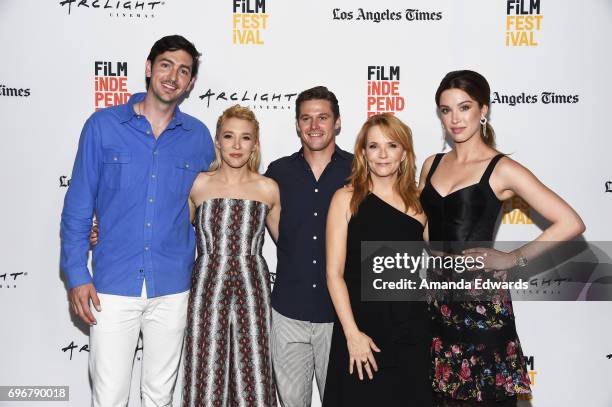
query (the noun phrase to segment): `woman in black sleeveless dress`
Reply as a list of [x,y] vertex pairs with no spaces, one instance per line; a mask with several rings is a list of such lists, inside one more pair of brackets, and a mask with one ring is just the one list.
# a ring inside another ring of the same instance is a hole
[[431,405],[431,393],[428,380],[429,358],[428,348],[430,336],[428,329],[427,308],[424,302],[361,302],[360,274],[361,241],[422,241],[425,218],[420,207],[414,178],[415,166],[410,129],[393,115],[384,114],[370,117],[359,132],[355,147],[355,157],[349,186],[338,191],[333,198],[329,210],[327,229],[327,274],[328,286],[337,315],[333,332],[323,407],[360,406],[405,406],[426,407]]
[[[444,249],[485,258],[485,270],[508,270],[514,267],[524,267],[528,261],[543,253],[545,246],[531,242],[508,254],[490,248],[502,201],[518,195],[552,224],[536,240],[545,242],[570,240],[584,231],[584,225],[575,211],[524,167],[495,150],[493,128],[487,123],[490,89],[485,78],[473,71],[455,71],[446,75],[436,92],[436,101],[444,128],[453,145],[451,152],[430,157],[424,163],[420,180],[421,202],[428,219],[428,235],[431,242],[445,242]],[[502,291],[488,300],[452,301],[453,292],[435,297],[430,306],[433,335],[431,346],[431,363],[432,387],[439,397],[441,406],[514,405],[518,394],[529,395],[531,390],[520,342],[517,335],[509,292]]]

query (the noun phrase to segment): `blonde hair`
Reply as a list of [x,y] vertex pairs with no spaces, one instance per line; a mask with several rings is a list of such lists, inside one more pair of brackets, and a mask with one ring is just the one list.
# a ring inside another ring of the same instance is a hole
[[[223,124],[229,119],[234,118],[247,121],[253,124],[254,128],[254,132],[253,136],[255,141],[255,150],[250,155],[247,164],[248,169],[253,172],[258,172],[261,159],[259,144],[259,123],[254,113],[249,108],[241,106],[237,104],[226,109],[218,118],[216,127],[215,138],[219,137],[220,135]],[[215,144],[215,158],[209,167],[209,171],[217,171],[221,166],[221,154],[219,149]]]
[[348,180],[353,192],[350,203],[350,210],[353,215],[357,213],[359,206],[371,189],[371,177],[368,170],[364,152],[366,148],[368,131],[377,125],[387,138],[401,145],[405,151],[406,157],[401,163],[398,171],[398,175],[394,187],[395,191],[400,195],[405,206],[405,210],[412,209],[418,213],[422,213],[417,186],[415,180],[416,168],[411,129],[390,112],[371,116],[364,124],[358,134],[355,146],[351,174]]

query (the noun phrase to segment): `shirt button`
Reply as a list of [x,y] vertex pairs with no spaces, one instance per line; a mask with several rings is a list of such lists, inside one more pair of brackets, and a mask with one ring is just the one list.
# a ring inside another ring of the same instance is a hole
[[315,288],[318,286],[315,284],[313,284],[312,287]]
[[314,191],[316,194],[318,192],[318,188],[315,188]]
[[186,168],[190,168],[190,165],[189,164],[185,164],[185,165]]
[[146,251],[150,250],[149,249],[149,246],[145,246],[144,249]]
[[116,157],[113,157],[113,160],[116,161],[118,160],[118,157],[114,156]]
[[147,227],[151,227],[151,223],[149,222],[147,223],[146,224]]
[[153,198],[149,198],[148,202],[149,201],[151,203],[155,202],[154,201],[154,199]]
[[317,236],[313,236],[313,240],[317,240]]
[[315,260],[313,260],[313,264],[316,264],[318,262]]
[[156,174],[152,174],[151,177],[155,179],[156,178]]
[[314,216],[318,216],[318,213],[316,212],[314,212]]
[[152,133],[148,130],[146,132],[146,134],[150,135],[148,134]]
[[154,151],[153,153],[154,155],[158,155],[158,151]]

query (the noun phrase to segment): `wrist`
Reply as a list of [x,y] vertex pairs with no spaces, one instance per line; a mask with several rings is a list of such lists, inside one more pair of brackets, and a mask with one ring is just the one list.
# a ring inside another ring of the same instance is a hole
[[514,259],[513,267],[518,268],[523,268],[527,266],[528,262],[528,260],[526,256],[524,256],[520,249],[518,249],[513,252],[512,252]]
[[360,332],[356,325],[355,326],[348,329],[345,329],[345,336],[348,340],[353,339],[359,336]]

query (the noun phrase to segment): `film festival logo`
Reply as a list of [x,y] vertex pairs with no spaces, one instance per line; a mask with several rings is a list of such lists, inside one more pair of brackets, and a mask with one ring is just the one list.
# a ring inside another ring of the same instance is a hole
[[127,88],[128,67],[127,62],[118,62],[94,61],[94,106],[96,111],[104,108],[127,103],[128,100],[131,95]]
[[612,191],[612,181],[606,181],[605,184],[605,192],[607,193],[611,193]]
[[[532,388],[535,386],[536,382],[535,378],[538,373],[535,369],[535,360],[534,356],[523,356],[527,369],[527,374],[529,378],[530,384]],[[504,378],[500,373],[496,377],[496,385],[502,386],[505,385],[512,386],[511,382],[505,383],[503,382]],[[532,400],[534,395],[530,394],[518,394],[517,397],[520,400]],[[509,342],[508,346],[513,346],[513,342]]]
[[31,93],[31,92],[30,88],[16,88],[5,86],[7,85],[0,84],[0,96],[7,97],[29,97]]
[[211,108],[211,102],[217,102],[234,104],[239,103],[242,105],[247,106],[253,110],[289,110],[293,109],[293,104],[297,96],[297,92],[272,91],[232,90],[213,90],[209,88],[205,93],[198,97],[206,103],[206,108]]
[[4,272],[6,273],[0,274],[0,289],[6,288],[7,289],[13,288],[17,288],[18,282],[23,280],[23,278],[28,276],[28,272],[16,272],[10,273]]
[[505,43],[507,47],[534,47],[539,45],[537,38],[537,34],[541,29],[542,18],[540,0],[507,0],[506,5],[506,38]]
[[524,357],[528,371],[527,372],[528,375],[532,386],[536,384],[535,378],[538,373],[538,372],[535,368],[535,360],[534,356],[524,356]]
[[400,66],[368,66],[367,83],[367,113],[368,117],[386,112],[393,113],[403,111],[405,107],[405,99],[400,93]]
[[502,210],[503,210],[502,224],[519,225],[533,224],[533,221],[531,217],[531,208],[528,203],[516,195],[515,197],[503,202]]
[[233,6],[233,28],[232,43],[240,45],[263,45],[264,43],[262,36],[262,32],[266,30],[269,16],[266,12],[266,0],[232,0]]
[[125,18],[150,19],[155,17],[156,13],[161,7],[165,5],[165,1],[155,1],[151,0],[147,1],[131,0],[61,0],[58,4],[65,9],[67,9],[68,15],[72,15],[76,11],[100,11],[107,12],[110,17]]

